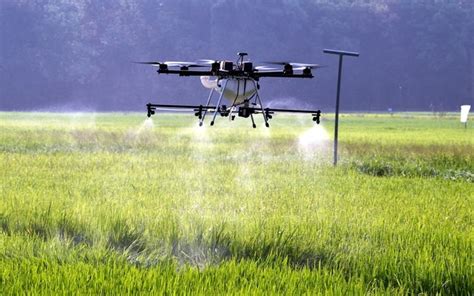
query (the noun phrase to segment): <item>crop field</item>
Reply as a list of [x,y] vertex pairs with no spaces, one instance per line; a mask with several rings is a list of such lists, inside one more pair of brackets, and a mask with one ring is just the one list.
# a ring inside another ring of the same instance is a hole
[[137,113],[0,113],[0,294],[116,294],[135,293],[170,294],[335,294],[442,294],[473,295],[474,288],[474,124],[465,129],[455,115],[434,116],[430,114],[345,114],[340,119],[340,164],[335,169],[332,165],[332,146],[333,116],[324,114],[322,124],[314,127],[310,117],[276,116],[267,130],[259,120],[257,130],[246,120],[220,118],[214,127],[198,128],[194,116],[178,114],[158,114],[152,121]]

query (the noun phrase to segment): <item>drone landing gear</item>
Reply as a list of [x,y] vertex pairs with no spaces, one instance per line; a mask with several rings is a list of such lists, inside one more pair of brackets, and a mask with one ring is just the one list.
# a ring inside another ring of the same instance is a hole
[[255,88],[256,100],[260,106],[261,111],[264,119],[265,125],[268,129],[269,125],[267,115],[267,114],[264,109],[263,106],[262,102],[260,98],[258,88],[259,90],[259,86],[255,80],[252,80],[254,84]]
[[[214,126],[216,117],[218,113],[222,116],[225,117],[231,116],[228,118],[234,122],[236,115],[247,118],[250,116],[252,121],[252,127],[256,129],[256,124],[252,113],[262,113],[265,125],[267,128],[270,126],[268,121],[271,119],[270,111],[263,108],[263,104],[258,91],[259,86],[256,80],[252,79],[247,80],[251,80],[255,88],[255,92],[251,98],[246,100],[246,105],[242,107],[239,107],[237,112],[235,111],[237,107],[234,100],[233,105],[229,109],[224,105],[220,105],[225,92],[227,87],[228,80],[225,80],[222,88],[220,92],[218,100],[216,105],[211,108],[212,111],[209,108],[215,89],[211,89],[205,106],[199,106],[199,109],[195,109],[196,113],[195,114],[199,119],[199,126],[203,126],[205,118],[208,112],[212,112],[213,110],[212,120],[210,122],[210,126]],[[249,107],[248,104],[252,97],[256,97],[253,105],[260,105],[255,107]],[[245,91],[245,83],[244,85],[244,93]]]
[[[203,114],[199,116],[200,121],[199,122],[199,126],[202,126],[206,115],[208,110],[207,108],[205,109]],[[207,106],[209,106],[209,104],[211,100],[214,90],[215,89],[211,89],[211,91],[210,91],[206,105]]]
[[219,107],[222,100],[222,98],[226,89],[228,80],[226,80],[225,79],[224,86],[220,95],[217,103],[216,106],[211,123],[210,124],[212,127],[214,124],[214,122],[218,112],[219,112]]
[[253,114],[250,114],[251,119],[253,128],[256,128],[256,125],[254,119]]

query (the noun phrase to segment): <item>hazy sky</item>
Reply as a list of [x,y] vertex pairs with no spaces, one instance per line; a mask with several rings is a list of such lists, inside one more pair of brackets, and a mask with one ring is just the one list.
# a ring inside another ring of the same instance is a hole
[[370,1],[291,1],[181,0],[146,1],[2,0],[0,6],[0,110],[143,110],[146,102],[181,103],[202,103],[206,98],[207,92],[196,78],[157,76],[154,68],[133,64],[136,60],[156,60],[235,59],[237,51],[247,51],[254,62],[272,60],[318,63],[328,66],[318,70],[314,80],[261,79],[263,100],[304,107],[317,107],[328,111],[334,108],[337,58],[321,54],[323,48],[336,48],[361,52],[360,58],[345,60],[342,110],[442,110],[455,110],[463,103],[474,103],[473,59],[474,55],[474,1],[453,0],[433,1],[374,0]]

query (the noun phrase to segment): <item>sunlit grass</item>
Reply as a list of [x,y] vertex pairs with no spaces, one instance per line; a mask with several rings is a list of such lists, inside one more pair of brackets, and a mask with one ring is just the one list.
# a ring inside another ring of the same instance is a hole
[[237,293],[266,292],[297,294],[307,293],[360,294],[369,292],[469,294],[473,289],[473,264],[474,136],[472,129],[464,130],[455,117],[435,118],[428,115],[346,115],[341,118],[340,168],[331,167],[332,122],[329,115],[323,123],[324,130],[313,130],[310,117],[276,117],[269,132],[259,120],[257,129],[252,129],[248,121],[229,122],[223,117],[212,127],[198,128],[193,117],[181,115],[160,115],[148,123],[142,114],[88,114],[0,113],[0,156],[0,287],[5,294],[23,291],[51,293],[56,292],[110,293],[139,292]]

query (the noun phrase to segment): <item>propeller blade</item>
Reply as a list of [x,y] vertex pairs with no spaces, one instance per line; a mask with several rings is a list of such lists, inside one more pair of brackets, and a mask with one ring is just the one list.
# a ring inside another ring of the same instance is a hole
[[315,67],[296,67],[292,69],[295,70],[303,70],[308,68],[311,69],[317,69],[326,67],[328,66],[319,66]]
[[272,67],[264,66],[257,66],[253,69],[260,71],[271,71],[280,70],[282,69]]
[[162,63],[158,62],[145,62],[135,61],[132,63],[141,64],[155,65],[159,65]]
[[167,65],[170,67],[184,67],[182,66],[191,67],[207,67],[207,65],[204,65],[193,62],[181,61],[167,61],[163,63]]
[[163,64],[167,65],[169,67],[190,67],[188,68],[195,67],[207,67],[207,65],[204,65],[193,62],[173,61],[157,62],[159,61],[146,61],[144,62],[138,61],[132,63],[143,64],[145,64],[154,66],[158,66],[157,67]]
[[319,68],[322,67],[318,64],[314,64],[300,63],[299,63],[289,63],[294,67],[310,68],[312,69]]
[[263,61],[262,63],[266,64],[279,65],[285,65],[290,63],[290,62],[274,61]]
[[275,61],[265,61],[267,62],[262,62],[266,64],[281,65],[283,66],[288,64],[294,67],[300,67],[313,69],[322,67],[318,64],[301,63],[293,62]]
[[200,59],[196,61],[197,64],[206,65],[210,65],[214,63],[219,62],[218,60],[204,59]]
[[169,65],[167,66],[174,65],[185,65],[194,64],[194,62],[182,61],[166,61],[163,63]]

